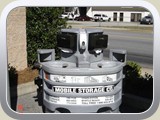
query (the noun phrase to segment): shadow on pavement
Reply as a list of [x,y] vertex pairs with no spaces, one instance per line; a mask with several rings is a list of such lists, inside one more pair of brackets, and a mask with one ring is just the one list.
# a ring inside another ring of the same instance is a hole
[[34,96],[35,100],[35,102],[38,102],[38,105],[42,107],[42,111],[44,112],[43,99],[43,91],[42,80],[38,77],[36,78],[35,79],[35,84],[38,86],[37,91],[37,96]]
[[12,108],[15,112],[17,108],[17,94],[18,80],[18,74],[16,68],[13,67],[9,65],[8,67],[9,81],[9,85],[10,89],[9,87],[10,93],[10,98],[11,110]]

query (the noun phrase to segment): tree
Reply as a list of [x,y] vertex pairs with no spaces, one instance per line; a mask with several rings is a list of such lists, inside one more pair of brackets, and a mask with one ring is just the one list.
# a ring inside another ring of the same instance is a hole
[[81,16],[88,16],[86,15],[87,11],[87,7],[79,7],[80,15]]
[[57,49],[56,36],[60,29],[65,28],[66,28],[66,20],[64,19],[59,18],[60,16],[63,12],[64,11],[62,7],[61,8],[57,7],[29,7],[27,8],[26,9],[26,19],[27,23],[26,23],[27,41],[27,51],[28,57],[27,55],[29,67],[30,66],[32,66],[37,60],[37,49],[52,49],[54,48],[56,52],[56,59],[59,54],[59,50]]
[[151,99],[153,98],[153,79],[152,75],[151,75],[147,73],[146,72],[144,76],[141,75],[141,69],[142,67],[135,62],[132,61],[128,61],[126,67],[125,65],[124,70],[125,78],[123,80],[123,91],[124,95],[126,93],[133,94],[138,96],[145,97]]

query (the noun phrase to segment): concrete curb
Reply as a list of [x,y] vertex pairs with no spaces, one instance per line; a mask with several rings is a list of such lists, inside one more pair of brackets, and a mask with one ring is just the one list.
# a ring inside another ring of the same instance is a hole
[[107,26],[103,27],[102,25],[101,27],[95,26],[82,26],[76,25],[72,25],[72,28],[94,28],[99,29],[112,30],[121,30],[128,31],[129,30],[134,32],[134,31],[138,32],[137,31],[145,32],[149,33],[153,31],[151,30],[145,29],[141,29],[141,27],[133,28],[131,28],[127,27],[129,28],[121,26],[117,27],[113,27]]
[[38,86],[34,84],[34,81],[30,82],[22,84],[19,85],[11,88],[11,93],[10,91],[11,97],[13,97],[20,96],[26,94],[33,93],[31,92],[36,92],[38,87]]
[[146,75],[144,74],[147,73],[153,76],[153,69],[147,68],[142,68],[141,71],[142,71],[141,74],[142,76]]

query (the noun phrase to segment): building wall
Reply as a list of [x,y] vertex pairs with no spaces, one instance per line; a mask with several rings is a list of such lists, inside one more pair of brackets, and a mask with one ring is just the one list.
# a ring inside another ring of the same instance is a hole
[[92,17],[93,17],[92,7],[87,7],[87,16]]
[[134,11],[119,11],[113,10],[107,11],[107,8],[106,11],[104,7],[104,9],[92,8],[92,6],[89,10],[88,8],[87,14],[89,17],[93,17],[95,13],[96,14],[104,14],[111,18],[111,20],[112,22],[114,17],[113,14],[116,13],[117,13],[117,22],[121,21],[120,20],[120,13],[123,13],[123,22],[131,22],[131,13],[140,14],[141,14],[141,18],[144,18],[142,17],[146,16],[150,14],[149,12],[144,10],[145,11],[140,10],[142,11],[137,11],[137,9]]
[[9,13],[9,14],[7,18],[7,39],[8,57],[8,62],[11,66],[15,67],[18,71],[21,70],[25,69],[27,66],[27,59],[26,42],[26,9],[23,7],[19,7],[14,9]]

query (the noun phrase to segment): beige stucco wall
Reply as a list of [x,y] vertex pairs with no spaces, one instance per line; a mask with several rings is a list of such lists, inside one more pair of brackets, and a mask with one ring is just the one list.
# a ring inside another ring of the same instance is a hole
[[25,7],[20,7],[13,9],[9,14],[7,18],[7,38],[8,56],[8,63],[10,63],[10,65],[15,67],[18,71],[21,70],[25,69],[27,66],[27,59],[26,42],[26,11]]

